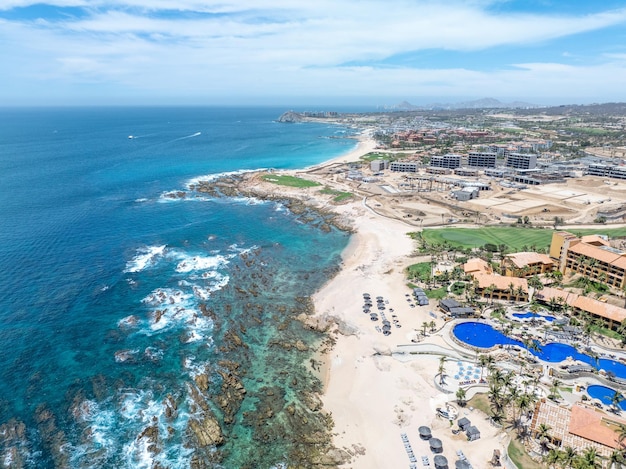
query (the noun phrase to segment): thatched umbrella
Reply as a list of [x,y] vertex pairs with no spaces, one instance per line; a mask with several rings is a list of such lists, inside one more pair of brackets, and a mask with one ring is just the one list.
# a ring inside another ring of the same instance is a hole
[[446,457],[442,455],[437,455],[433,457],[434,461],[434,465],[435,469],[447,469],[448,467],[448,462]]
[[439,453],[443,452],[443,448],[441,440],[437,438],[430,438],[429,442],[430,448],[433,453]]

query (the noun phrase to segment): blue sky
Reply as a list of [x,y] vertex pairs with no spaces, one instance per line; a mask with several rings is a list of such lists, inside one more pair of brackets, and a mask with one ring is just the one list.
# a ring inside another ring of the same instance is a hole
[[0,105],[39,104],[331,104],[394,104],[404,99],[412,102],[451,101],[485,97],[524,100],[540,104],[626,101],[626,0],[596,2],[572,0],[457,0],[437,1],[411,0],[317,0],[313,2],[290,0],[42,0],[1,0],[0,5],[0,52],[3,63],[0,75]]

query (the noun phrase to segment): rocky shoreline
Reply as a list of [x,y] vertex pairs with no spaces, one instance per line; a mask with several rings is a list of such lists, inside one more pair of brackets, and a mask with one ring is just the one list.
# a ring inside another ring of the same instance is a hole
[[[160,403],[164,411],[135,434],[136,443],[143,445],[154,459],[153,469],[163,469],[156,459],[175,439],[194,451],[190,465],[191,469],[206,469],[218,467],[239,453],[242,468],[256,468],[263,459],[272,459],[273,446],[290,449],[281,456],[288,467],[317,469],[337,467],[350,461],[360,449],[356,448],[339,449],[333,443],[333,418],[323,407],[321,396],[325,388],[318,376],[319,364],[317,358],[333,347],[336,333],[349,334],[353,333],[329,315],[315,315],[312,299],[305,296],[283,304],[277,291],[277,303],[269,307],[261,292],[273,291],[272,273],[263,269],[266,262],[260,249],[240,254],[241,265],[233,274],[237,278],[223,290],[234,301],[224,301],[217,305],[200,304],[200,312],[214,322],[214,334],[219,344],[216,363],[207,363],[204,369],[178,388],[170,388]],[[327,232],[334,228],[351,232],[350,220],[335,213],[321,197],[312,197],[304,191],[286,191],[261,179],[261,173],[256,172],[222,177],[214,181],[200,182],[188,191],[173,192],[169,197],[191,197],[193,192],[219,197],[244,197],[281,203],[302,221]],[[90,398],[79,391],[74,397],[66,415],[43,405],[38,408],[34,419],[47,452],[58,468],[69,465],[68,455],[63,449],[69,438],[59,427],[59,420],[73,420],[82,430],[83,442],[89,444],[92,432],[88,418]],[[0,445],[1,454],[11,460],[11,468],[28,467],[30,444],[26,424],[18,421],[9,421],[0,427],[0,431],[5,437]],[[129,385],[123,382],[110,383],[94,377],[92,385],[97,402]],[[137,360],[128,350],[120,350],[114,356],[118,363],[136,364]],[[191,416],[183,430],[175,424],[185,401]],[[277,333],[260,339],[257,329],[271,320]],[[256,449],[242,447],[238,442],[242,431],[250,433]],[[119,333],[132,331],[138,319],[131,317],[119,324]],[[245,314],[232,315],[231,304],[245,303]],[[338,273],[339,266],[322,273],[328,281]],[[95,459],[105,457],[101,450],[92,454]],[[263,356],[257,356],[260,343],[265,351]],[[266,370],[265,375],[258,371],[259,361]]]
[[[320,201],[320,196],[311,197],[306,191],[291,190],[282,186],[277,186],[260,179],[264,172],[250,172],[236,175],[226,175],[214,180],[202,181],[190,186],[189,190],[215,197],[223,197],[232,198],[239,197],[278,202],[285,206],[290,212],[301,217],[302,222],[311,223],[318,217],[321,221],[316,225],[323,231],[330,231],[331,226],[346,232],[353,233],[351,221],[346,219],[331,209],[323,206],[332,203],[332,195]],[[188,192],[180,191],[169,195],[170,197],[177,198],[188,197]]]

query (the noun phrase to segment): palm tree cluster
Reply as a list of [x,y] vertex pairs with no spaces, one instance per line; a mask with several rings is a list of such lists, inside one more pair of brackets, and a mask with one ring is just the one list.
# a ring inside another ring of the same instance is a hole
[[531,379],[525,380],[519,385],[513,379],[516,374],[512,372],[505,372],[499,369],[491,369],[489,381],[489,388],[487,396],[489,400],[491,409],[491,418],[494,423],[499,424],[503,424],[508,423],[512,429],[516,430],[519,438],[524,439],[527,437],[527,423],[528,419],[524,418],[533,407],[537,400],[534,390],[538,383],[539,377]]
[[594,469],[598,468],[619,469],[626,467],[626,460],[622,450],[615,450],[607,457],[601,456],[595,447],[587,447],[584,451],[580,452],[572,447],[568,446],[561,449],[553,448],[549,449],[543,458],[545,463],[551,468],[578,469]]

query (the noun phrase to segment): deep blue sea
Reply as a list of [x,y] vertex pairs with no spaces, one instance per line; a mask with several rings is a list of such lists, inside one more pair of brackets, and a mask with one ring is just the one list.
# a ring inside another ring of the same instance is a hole
[[[314,348],[324,337],[303,327],[294,317],[303,312],[304,300],[324,283],[338,265],[349,235],[336,230],[325,232],[275,203],[243,199],[216,199],[192,193],[184,199],[169,199],[168,192],[186,190],[190,181],[201,176],[262,168],[302,168],[352,150],[356,140],[345,138],[352,131],[333,125],[275,123],[283,108],[113,108],[0,109],[0,435],[0,467],[150,468],[207,467],[280,467],[291,463],[303,447],[298,438],[321,422],[320,413],[305,403],[307,390],[320,388],[309,363]],[[188,423],[209,414],[219,422],[225,443],[218,448],[198,446]],[[230,372],[246,390],[226,409],[219,397],[234,391],[224,384]],[[199,391],[205,401],[200,407],[190,396]],[[163,402],[169,397],[176,410],[168,413]]]

